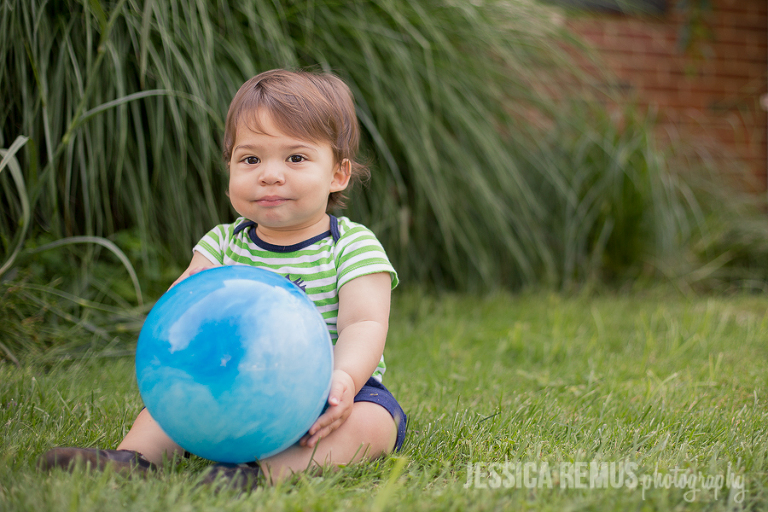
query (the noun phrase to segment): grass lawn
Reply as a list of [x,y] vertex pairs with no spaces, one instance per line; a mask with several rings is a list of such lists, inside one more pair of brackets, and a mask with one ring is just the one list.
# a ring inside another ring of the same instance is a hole
[[33,466],[37,456],[49,448],[62,445],[115,447],[141,407],[130,358],[93,358],[49,367],[0,365],[0,419],[3,425],[0,455],[0,510],[156,510],[165,512],[191,510],[768,510],[768,298],[755,295],[689,298],[659,290],[631,295],[563,296],[541,293],[484,297],[448,296],[438,299],[411,292],[396,293],[388,348],[385,381],[409,413],[409,433],[402,453],[318,477],[301,476],[289,484],[242,495],[196,487],[208,461],[190,459],[147,479],[121,477],[113,473],[38,473]]

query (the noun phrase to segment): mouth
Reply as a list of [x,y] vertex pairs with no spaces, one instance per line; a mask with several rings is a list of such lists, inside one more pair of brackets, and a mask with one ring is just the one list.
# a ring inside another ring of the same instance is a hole
[[264,196],[254,201],[260,206],[267,207],[278,206],[288,201],[288,199],[281,196]]

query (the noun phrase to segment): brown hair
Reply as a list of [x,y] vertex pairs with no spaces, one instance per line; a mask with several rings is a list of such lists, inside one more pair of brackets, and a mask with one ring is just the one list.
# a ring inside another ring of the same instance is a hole
[[[352,93],[346,84],[335,75],[276,69],[259,74],[244,83],[233,98],[227,115],[223,145],[223,156],[228,165],[231,158],[238,125],[242,120],[253,131],[262,131],[258,113],[268,113],[271,119],[281,131],[301,139],[315,142],[326,141],[330,143],[336,163],[349,159],[351,166],[351,177],[350,186],[356,181],[362,181],[369,176],[369,168],[355,160],[359,143],[359,128]],[[327,210],[344,206],[343,191],[330,193]]]

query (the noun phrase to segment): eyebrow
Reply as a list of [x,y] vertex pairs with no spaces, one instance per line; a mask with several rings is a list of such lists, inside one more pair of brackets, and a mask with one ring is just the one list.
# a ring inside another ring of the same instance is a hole
[[[303,150],[317,151],[315,147],[307,145],[301,144],[295,144],[282,147],[280,149],[288,151]],[[261,148],[257,145],[247,144],[241,144],[234,147],[232,151],[234,152],[240,149],[253,150]]]

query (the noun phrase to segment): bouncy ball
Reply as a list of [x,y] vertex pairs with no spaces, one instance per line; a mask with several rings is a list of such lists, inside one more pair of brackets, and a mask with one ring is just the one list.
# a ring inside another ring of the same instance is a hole
[[140,392],[146,408],[166,434],[184,449],[203,458],[226,463],[250,462],[278,453],[298,441],[323,411],[329,392],[333,363],[333,349],[325,321],[305,293],[291,281],[271,271],[247,266],[222,266],[202,271],[183,280],[163,295],[149,313],[140,334],[136,352],[136,373]]

